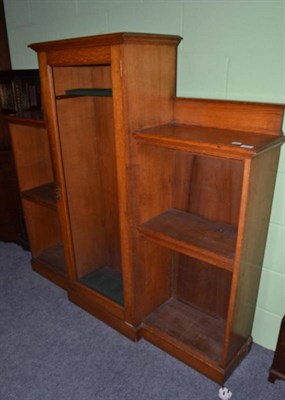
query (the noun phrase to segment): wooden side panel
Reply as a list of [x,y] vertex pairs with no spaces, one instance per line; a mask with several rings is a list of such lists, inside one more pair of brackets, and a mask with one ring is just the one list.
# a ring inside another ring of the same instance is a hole
[[57,120],[54,90],[54,83],[53,79],[52,68],[47,65],[47,54],[41,51],[38,55],[40,74],[41,89],[43,104],[43,108],[45,112],[49,137],[55,181],[58,183],[60,190],[60,197],[57,203],[59,221],[63,242],[64,254],[67,265],[68,273],[72,281],[76,278],[74,255],[72,243],[69,215],[68,212],[66,194],[63,183],[64,179],[63,169]]
[[[170,194],[165,195],[165,200],[162,196],[151,205],[151,201],[156,197],[150,193],[155,192],[165,185],[168,194],[169,192],[171,181],[166,182],[165,178],[157,179],[159,186],[147,185],[142,178],[137,179],[137,171],[141,166],[141,162],[147,161],[154,164],[143,156],[138,161],[136,152],[131,149],[129,134],[139,128],[159,124],[173,119],[173,105],[172,98],[175,94],[176,86],[176,48],[179,41],[163,41],[163,45],[157,42],[155,46],[147,40],[138,44],[130,42],[126,45],[115,45],[111,47],[112,59],[112,84],[114,100],[115,134],[115,142],[117,159],[118,193],[123,272],[126,318],[128,322],[137,325],[143,317],[168,296],[169,284],[167,280],[160,279],[163,265],[169,265],[170,252],[164,249],[160,249],[161,257],[161,263],[154,262],[153,268],[148,262],[149,258],[153,256],[155,260],[159,260],[155,252],[156,246],[148,244],[144,252],[137,245],[136,226],[156,213],[169,200]],[[152,179],[154,170],[149,169]],[[138,259],[142,260],[137,267],[136,264]],[[146,168],[151,168],[144,164],[142,171]],[[160,178],[163,172],[158,172]],[[163,162],[162,171],[166,163]],[[146,194],[142,189],[146,187]],[[153,296],[148,294],[153,291]],[[142,172],[144,178],[146,172]],[[143,205],[147,201],[147,206]]]
[[136,198],[133,200],[133,204],[135,219],[137,225],[141,224],[156,216],[169,208],[171,208],[173,195],[172,191],[173,175],[173,167],[174,153],[166,149],[145,145],[138,145],[136,155],[136,164],[133,165],[134,177],[134,193]]
[[207,127],[244,131],[260,133],[264,133],[272,135],[280,135],[282,126],[284,107],[282,104],[278,105],[272,104],[253,103],[230,101],[178,98],[174,98],[174,118],[177,123],[188,124]]
[[124,293],[125,319],[128,324],[134,325],[134,316],[136,308],[135,302],[137,294],[135,284],[135,272],[133,266],[133,261],[134,253],[133,246],[131,210],[129,197],[130,195],[130,182],[129,153],[128,142],[126,132],[126,115],[124,97],[124,88],[121,73],[121,69],[122,51],[121,46],[111,46],[111,56],[112,62],[111,73],[113,97],[114,133],[114,141],[116,157],[116,162],[118,198],[118,211],[120,224],[118,228],[120,233],[122,274]]
[[173,119],[173,99],[176,89],[176,46],[164,45],[159,46],[145,45],[138,46],[129,44],[123,48],[123,58],[122,71],[124,82],[125,90],[127,125],[130,132],[140,129],[168,122]]
[[133,282],[136,293],[140,293],[136,297],[136,302],[134,320],[138,322],[171,296],[172,281],[172,252],[147,240],[144,236],[138,234],[136,228],[146,221],[170,207],[172,203],[173,157],[173,153],[166,149],[162,149],[146,145],[133,146],[133,151],[135,163],[133,166],[134,177],[132,204],[134,220],[135,246],[134,269],[135,273]]
[[246,169],[250,174],[246,172],[242,202],[241,220],[239,226],[236,261],[233,279],[233,283],[231,295],[231,301],[229,310],[226,343],[224,354],[223,363],[225,366],[230,361],[241,344],[241,342],[245,342],[251,334],[261,273],[270,216],[280,150],[280,146],[260,155],[247,164]]
[[173,276],[172,259],[172,252],[168,249],[157,245],[151,242],[144,237],[139,235],[137,238],[137,242],[139,245],[136,252],[137,256],[134,262],[134,267],[136,272],[135,289],[139,291],[139,295],[136,299],[136,311],[134,317],[134,325],[138,325],[145,317],[166,301],[172,296],[172,280]]
[[13,149],[17,170],[19,185],[21,191],[29,189],[53,181],[53,174],[47,132],[45,128],[28,126],[10,123],[9,127],[12,140]]

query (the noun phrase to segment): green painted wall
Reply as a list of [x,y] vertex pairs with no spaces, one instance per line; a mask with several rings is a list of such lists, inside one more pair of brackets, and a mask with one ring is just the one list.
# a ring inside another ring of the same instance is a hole
[[[177,92],[178,96],[216,98],[285,103],[285,0],[4,0],[13,68],[32,68],[37,67],[36,55],[26,46],[30,43],[65,38],[120,31],[144,32],[178,34],[183,37],[178,54],[178,79]],[[270,349],[275,349],[280,321],[285,311],[285,149],[283,149],[280,163],[260,288],[253,331],[254,341]]]

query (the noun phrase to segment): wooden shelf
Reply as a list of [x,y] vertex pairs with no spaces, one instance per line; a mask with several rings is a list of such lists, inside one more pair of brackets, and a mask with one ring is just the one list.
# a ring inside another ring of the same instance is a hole
[[48,279],[65,289],[68,289],[69,285],[67,270],[64,254],[64,250],[62,245],[58,244],[58,245],[52,247],[33,257],[31,261],[33,269]]
[[106,97],[111,97],[112,95],[112,89],[107,88],[109,89],[102,88],[98,89],[99,88],[79,88],[75,89],[70,89],[65,91],[67,92],[63,95],[60,95],[56,96],[57,101],[58,100],[73,97],[89,96]]
[[38,255],[34,257],[33,256],[33,261],[39,262],[58,272],[60,272],[65,275],[66,273],[66,264],[65,262],[63,246],[59,244],[48,249],[47,249]]
[[158,244],[171,249],[228,270],[232,271],[235,253],[236,239],[237,231],[235,226],[219,222],[213,222],[199,216],[175,209],[168,209],[168,210],[151,219],[139,227],[139,231]]
[[5,119],[9,122],[14,124],[18,124],[26,126],[45,127],[46,127],[46,124],[42,110],[32,110],[28,111],[24,111],[20,113],[11,113],[4,116]]
[[119,304],[124,305],[123,293],[122,278],[121,273],[120,273],[108,267],[103,267],[96,270],[81,278],[80,282],[103,295]]
[[22,198],[24,198],[39,204],[42,204],[51,208],[54,209],[56,208],[55,187],[54,181],[49,183],[22,192]]
[[147,143],[180,150],[195,152],[201,154],[218,155],[224,157],[232,156],[239,159],[250,158],[257,154],[275,146],[280,145],[285,139],[283,136],[276,136],[265,134],[213,128],[172,123],[136,132],[134,135],[135,139]]
[[200,357],[206,357],[211,362],[220,364],[223,347],[223,341],[225,333],[225,321],[220,318],[215,318],[197,309],[172,298],[158,308],[143,321],[143,329],[156,336],[162,338],[166,342],[190,354],[196,353],[200,353]]

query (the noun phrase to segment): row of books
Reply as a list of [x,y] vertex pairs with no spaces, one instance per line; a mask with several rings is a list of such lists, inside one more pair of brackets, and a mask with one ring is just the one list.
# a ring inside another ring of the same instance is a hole
[[21,113],[26,111],[35,110],[39,110],[41,107],[41,100],[39,74],[37,70],[13,70],[9,71],[0,71],[0,112],[7,114]]

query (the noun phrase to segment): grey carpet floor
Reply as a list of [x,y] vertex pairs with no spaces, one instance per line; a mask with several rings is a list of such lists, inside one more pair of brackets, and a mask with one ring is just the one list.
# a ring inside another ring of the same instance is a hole
[[[219,386],[144,340],[135,344],[67,300],[65,292],[31,270],[30,263],[30,253],[15,244],[0,243],[0,400],[163,400],[207,400],[218,399]],[[285,382],[281,381],[272,384],[267,381],[268,369],[272,362],[273,352],[254,344],[251,352],[225,384],[233,393],[232,400],[285,400]]]

